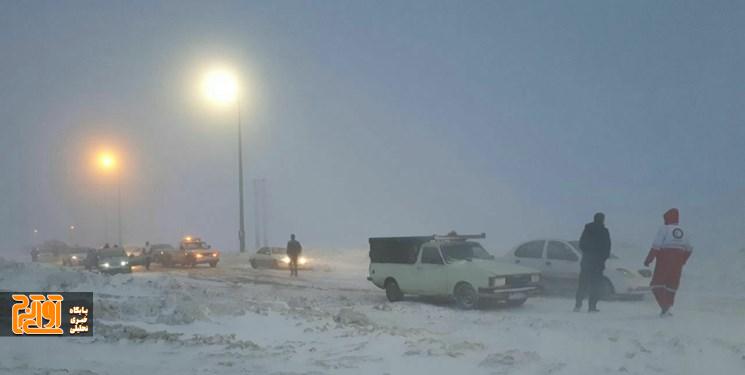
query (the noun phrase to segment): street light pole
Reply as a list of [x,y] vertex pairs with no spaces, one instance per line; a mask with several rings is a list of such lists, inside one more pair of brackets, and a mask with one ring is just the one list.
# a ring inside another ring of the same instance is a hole
[[246,249],[246,241],[244,207],[244,189],[243,185],[244,181],[243,170],[242,143],[241,99],[238,87],[238,81],[234,74],[227,70],[217,69],[207,73],[204,77],[202,88],[206,97],[213,102],[226,108],[231,108],[231,103],[236,106],[238,125],[237,133],[238,149],[238,178],[239,200],[239,228],[238,232],[239,242],[239,250],[242,254]]
[[118,244],[121,249],[122,245],[122,226],[121,203],[121,177],[119,173],[117,176],[117,214],[118,236]]
[[241,253],[245,252],[245,231],[244,208],[243,168],[242,147],[242,126],[241,119],[240,100],[236,100],[238,116],[238,159],[239,179],[238,183],[239,195],[239,229],[238,236],[239,234],[240,251]]
[[73,225],[70,225],[69,228],[69,234],[68,241],[70,246],[72,246],[74,243],[74,230],[77,228]]
[[[103,172],[110,173],[108,174],[115,173],[114,179],[115,179],[117,199],[117,216],[118,238],[118,245],[122,247],[122,227],[121,204],[121,178],[122,180],[121,171],[117,167],[116,157],[109,152],[101,152],[98,157],[98,163]],[[109,243],[109,213],[111,209],[110,205],[105,205],[106,218],[105,222],[106,242]]]

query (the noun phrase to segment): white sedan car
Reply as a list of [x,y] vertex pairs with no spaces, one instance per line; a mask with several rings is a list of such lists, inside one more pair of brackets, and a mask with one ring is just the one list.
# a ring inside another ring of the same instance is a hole
[[[580,269],[581,252],[579,248],[579,241],[569,241],[549,239],[541,239],[527,242],[521,244],[508,253],[505,259],[510,262],[537,269],[542,272],[542,287],[547,291],[576,290]],[[606,262],[602,295],[602,299],[619,298],[640,298],[649,291],[649,279],[651,271],[645,268],[636,270],[612,254]]]
[[[287,256],[285,248],[277,247],[262,247],[253,255],[249,259],[250,263],[253,268],[264,268],[287,269],[289,268],[290,258]],[[301,255],[298,259],[298,269],[310,269],[310,264],[309,259]]]

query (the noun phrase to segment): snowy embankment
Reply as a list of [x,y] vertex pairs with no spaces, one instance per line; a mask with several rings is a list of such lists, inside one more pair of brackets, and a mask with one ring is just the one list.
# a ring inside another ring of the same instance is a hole
[[366,282],[367,257],[364,251],[308,251],[318,266],[292,280],[286,271],[250,269],[244,256],[229,256],[215,269],[157,269],[153,272],[111,276],[38,264],[0,261],[0,290],[42,290],[93,291],[95,295],[95,337],[89,338],[0,338],[4,349],[0,354],[0,374],[119,374],[146,373],[171,374],[439,374],[443,373],[510,374],[595,374],[599,373],[660,374],[742,373],[745,369],[745,302],[743,295],[745,259],[721,263],[692,261],[687,270],[673,319],[659,319],[653,301],[600,303],[601,314],[571,313],[572,301],[561,298],[534,298],[518,309],[493,308],[463,312],[445,303],[411,299],[393,304],[386,302],[384,293]]

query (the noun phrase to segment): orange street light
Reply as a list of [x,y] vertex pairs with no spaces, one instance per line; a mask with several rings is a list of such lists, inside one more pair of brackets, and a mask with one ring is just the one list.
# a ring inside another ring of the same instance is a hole
[[106,152],[102,152],[98,157],[98,163],[101,168],[106,171],[108,171],[113,170],[116,166],[116,160],[112,153]]

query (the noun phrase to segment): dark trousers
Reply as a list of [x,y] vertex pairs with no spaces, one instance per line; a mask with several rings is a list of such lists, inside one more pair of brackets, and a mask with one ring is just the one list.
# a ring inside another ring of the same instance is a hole
[[291,276],[298,276],[298,256],[296,255],[292,256],[292,255],[288,257],[290,257],[290,261],[289,266],[291,272]]
[[575,307],[581,307],[584,299],[588,297],[589,303],[589,309],[595,309],[600,296],[603,278],[603,270],[589,267],[582,267],[579,277],[578,286],[576,294],[576,300]]

